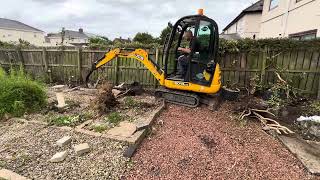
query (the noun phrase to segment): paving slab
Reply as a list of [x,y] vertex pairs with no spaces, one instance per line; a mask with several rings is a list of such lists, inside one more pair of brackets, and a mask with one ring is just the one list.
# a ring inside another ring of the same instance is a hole
[[150,127],[156,118],[161,112],[165,107],[165,106],[164,102],[162,105],[150,113],[150,115],[142,119],[138,119],[135,123],[137,127],[137,130],[140,130],[145,129]]
[[283,136],[279,136],[280,141],[298,158],[311,174],[318,175],[320,175],[320,146],[318,143],[307,141],[294,137]]
[[12,171],[5,169],[1,169],[0,172],[0,179],[11,180],[28,180],[28,178],[22,176]]
[[84,144],[79,144],[74,146],[74,150],[77,155],[81,155],[90,151],[90,147],[89,147],[88,143],[82,143]]
[[129,137],[120,136],[107,134],[103,134],[102,137],[110,139],[113,139],[119,141],[126,142],[132,144],[140,144],[143,139],[145,136],[147,131],[144,128],[143,130],[137,131],[132,135]]
[[64,137],[60,139],[55,143],[59,146],[62,147],[70,143],[71,143],[72,140],[70,136],[64,136]]
[[60,162],[64,161],[64,160],[67,156],[68,152],[67,154],[67,151],[63,151],[61,152],[56,153],[53,157],[52,155],[52,159],[51,157],[50,162],[55,162],[53,163]]
[[58,93],[56,93],[56,95],[58,103],[57,107],[60,108],[62,108],[66,106],[64,95],[64,93],[60,92]]
[[120,123],[119,126],[113,128],[108,131],[107,132],[108,135],[115,136],[129,137],[134,134],[137,129],[136,125],[134,123],[126,122],[128,121],[124,121]]

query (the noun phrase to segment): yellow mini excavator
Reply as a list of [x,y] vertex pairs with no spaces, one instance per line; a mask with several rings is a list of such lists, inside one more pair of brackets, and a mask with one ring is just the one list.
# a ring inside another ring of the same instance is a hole
[[[198,107],[202,97],[206,96],[206,97],[219,93],[221,86],[221,73],[219,65],[217,61],[218,46],[219,38],[218,27],[216,22],[199,11],[197,15],[186,16],[180,19],[171,27],[172,29],[170,35],[166,39],[163,49],[163,57],[164,67],[163,69],[149,57],[147,52],[142,49],[137,49],[130,52],[129,51],[117,48],[108,52],[100,59],[94,63],[93,62],[92,68],[86,78],[86,83],[88,83],[91,73],[117,57],[122,57],[131,58],[140,61],[153,75],[157,80],[161,87],[156,90],[155,95],[163,98],[167,101],[173,103],[191,107]],[[191,52],[186,55],[183,52],[179,51],[183,45],[183,36],[186,31],[190,32],[191,30],[193,36],[190,45]],[[184,77],[177,77],[178,68],[178,58],[183,55],[186,56],[187,69]],[[199,46],[201,48],[195,48],[195,46]]]

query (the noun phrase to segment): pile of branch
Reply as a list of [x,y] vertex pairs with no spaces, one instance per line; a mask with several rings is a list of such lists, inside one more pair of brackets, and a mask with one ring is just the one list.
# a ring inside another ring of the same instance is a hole
[[279,124],[276,120],[266,117],[263,116],[263,114],[267,114],[272,116],[275,117],[275,115],[269,111],[268,110],[264,110],[254,109],[248,108],[242,112],[239,118],[241,120],[242,120],[246,117],[251,117],[256,118],[264,125],[263,129],[266,130],[274,130],[279,134],[283,134],[281,133],[288,134],[292,134],[295,133],[286,127]]

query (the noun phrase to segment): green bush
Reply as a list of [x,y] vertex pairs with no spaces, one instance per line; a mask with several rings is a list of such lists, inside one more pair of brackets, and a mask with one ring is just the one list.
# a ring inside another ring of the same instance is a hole
[[46,100],[47,98],[45,89],[43,85],[38,82],[34,81],[25,74],[22,68],[16,72],[13,68],[10,69],[10,73],[6,74],[4,70],[0,67],[0,119],[6,112],[15,116],[20,116],[27,112],[33,112],[39,110],[46,105]]

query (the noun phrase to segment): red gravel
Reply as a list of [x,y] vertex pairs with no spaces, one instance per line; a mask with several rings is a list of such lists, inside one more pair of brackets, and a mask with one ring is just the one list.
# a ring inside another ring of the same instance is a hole
[[163,125],[158,127],[154,135],[144,141],[133,158],[134,166],[127,176],[127,179],[230,179],[311,179],[315,178],[307,173],[299,161],[279,142],[272,137],[266,134],[261,128],[259,123],[250,122],[246,125],[241,127],[237,120],[232,119],[231,106],[233,105],[225,103],[217,112],[212,112],[205,107],[201,107],[193,109],[174,105],[170,105],[156,121],[163,122]]

